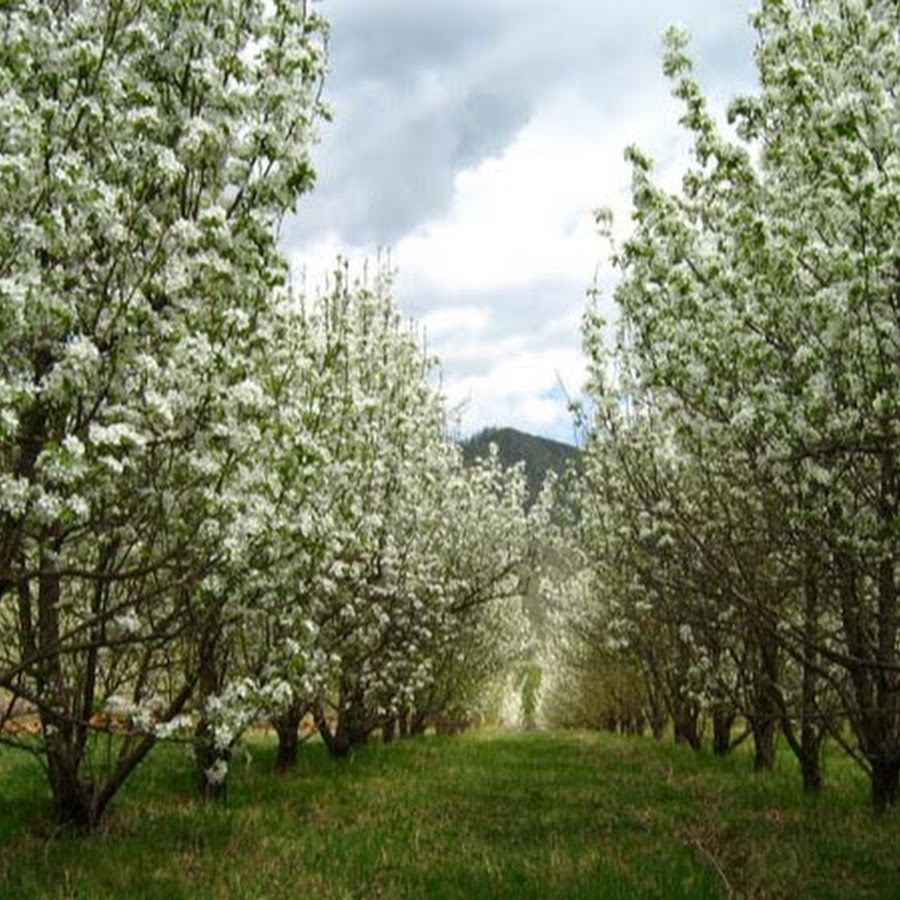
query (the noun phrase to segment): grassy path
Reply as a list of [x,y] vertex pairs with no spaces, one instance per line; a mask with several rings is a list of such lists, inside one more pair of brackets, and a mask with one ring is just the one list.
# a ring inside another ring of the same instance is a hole
[[274,749],[267,741],[251,745],[252,761],[236,759],[227,807],[204,807],[194,801],[190,761],[178,747],[158,753],[117,802],[102,833],[84,839],[54,837],[40,775],[27,759],[0,753],[0,897],[5,898],[387,898],[665,898],[766,897],[900,898],[900,811],[876,822],[867,810],[864,779],[838,758],[828,760],[829,791],[820,800],[804,798],[788,759],[774,775],[752,776],[745,755],[722,760],[651,741],[592,735],[511,734],[483,732],[450,739],[430,739],[367,748],[345,763],[333,763],[317,745],[303,748],[300,769],[283,778],[270,773]]

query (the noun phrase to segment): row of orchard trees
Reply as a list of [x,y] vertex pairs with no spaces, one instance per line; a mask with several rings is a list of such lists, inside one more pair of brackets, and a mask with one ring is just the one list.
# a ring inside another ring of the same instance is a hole
[[159,740],[181,736],[193,742],[204,791],[222,791],[230,749],[250,723],[271,718],[279,737],[279,765],[296,759],[298,721],[309,712],[332,753],[343,755],[377,728],[421,731],[429,720],[462,719],[523,638],[517,603],[519,576],[543,507],[525,518],[522,475],[502,471],[494,458],[468,470],[446,437],[441,402],[429,384],[430,361],[391,303],[390,277],[380,270],[356,281],[340,265],[328,288],[313,299],[292,297],[274,238],[279,221],[314,180],[308,153],[321,108],[325,23],[294,0],[40,2],[17,0],[0,11],[0,110],[0,494],[0,724],[9,727],[24,709],[39,717],[36,735],[3,730],[2,737],[42,759],[59,817],[84,829],[96,825],[115,793]]
[[900,757],[900,83],[900,7],[884,0],[764,0],[756,15],[759,92],[734,101],[729,113],[740,140],[723,138],[693,78],[681,35],[669,34],[665,67],[684,106],[683,124],[693,139],[692,163],[678,195],[654,185],[650,160],[632,148],[634,231],[614,257],[622,274],[615,350],[608,350],[601,321],[591,312],[585,326],[595,404],[587,452],[581,543],[584,565],[566,592],[576,627],[565,670],[577,685],[570,715],[599,688],[608,720],[658,729],[671,720],[677,737],[697,746],[703,721],[711,722],[716,750],[728,750],[736,722],[745,723],[754,741],[757,768],[772,766],[776,734],[781,731],[800,762],[805,788],[819,789],[821,742],[831,735],[870,772],[874,805],[879,811],[897,800]]

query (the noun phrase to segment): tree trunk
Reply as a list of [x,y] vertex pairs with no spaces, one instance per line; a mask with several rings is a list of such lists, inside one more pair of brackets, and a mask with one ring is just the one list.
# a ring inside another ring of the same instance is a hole
[[645,694],[647,703],[649,721],[652,735],[655,740],[662,740],[665,735],[665,731],[668,718],[666,704],[662,698],[660,690],[654,678],[649,674],[645,672],[644,677]]
[[391,743],[395,740],[397,732],[397,717],[391,716],[386,718],[382,725],[382,736],[384,744]]
[[56,572],[56,556],[42,549],[40,560],[42,573],[38,580],[38,646],[44,657],[37,666],[36,693],[46,704],[41,711],[40,716],[46,743],[45,751],[54,810],[60,822],[81,831],[91,830],[97,823],[99,816],[94,804],[95,784],[93,780],[83,775],[84,746],[79,744],[72,714],[68,706],[61,661],[58,651],[60,636],[59,610],[61,599],[61,578]]
[[423,711],[416,711],[412,717],[409,726],[409,732],[410,736],[423,736],[427,727],[427,717]]
[[218,746],[216,742],[215,726],[206,713],[206,701],[220,690],[223,682],[225,665],[223,661],[217,624],[213,623],[201,637],[198,666],[199,702],[201,713],[194,735],[194,753],[197,770],[198,789],[202,798],[209,802],[225,802],[227,795],[227,768],[232,748]]
[[335,757],[339,757],[341,753],[336,745],[335,736],[328,721],[321,703],[315,703],[312,708],[314,722],[330,756]]
[[68,746],[62,736],[54,736],[48,738],[46,752],[48,771],[55,815],[60,823],[66,826],[70,826],[79,832],[87,832],[95,828],[98,823],[100,814],[95,805],[95,785],[93,781],[80,776],[80,758],[74,755],[72,747]]
[[278,744],[275,767],[278,772],[285,772],[295,768],[298,760],[299,746],[299,728],[305,709],[299,702],[293,702],[280,716],[273,717],[271,721],[278,738]]
[[896,805],[898,797],[898,779],[900,779],[900,760],[875,760],[872,764],[872,771],[871,775],[873,808],[877,815],[881,815],[891,807]]
[[724,708],[720,706],[715,708],[712,715],[713,727],[713,749],[714,755],[723,756],[729,753],[731,749],[731,736],[735,715],[731,708]]
[[699,731],[699,711],[693,704],[685,703],[677,709],[674,718],[674,735],[676,743],[686,743],[695,750],[700,750],[702,742]]
[[332,742],[329,748],[331,755],[337,758],[346,758],[350,753],[354,746],[351,731],[348,729],[345,717],[341,716],[338,721],[334,733]]
[[217,747],[214,741],[212,729],[206,720],[198,725],[194,741],[194,753],[197,770],[198,789],[202,800],[209,802],[224,802],[227,798],[227,768],[231,753],[230,749]]
[[900,766],[900,681],[897,674],[898,660],[898,592],[896,580],[897,561],[896,538],[898,480],[893,452],[887,449],[881,459],[879,514],[882,524],[882,544],[885,549],[892,548],[892,553],[885,552],[878,565],[877,660],[881,668],[876,679],[876,722],[869,732],[878,736],[872,765],[873,806],[877,815],[896,804]]
[[807,559],[804,583],[804,648],[801,695],[801,733],[799,758],[804,792],[810,794],[820,793],[822,786],[822,776],[820,762],[820,751],[826,725],[815,722],[818,711],[818,678],[817,673],[818,659],[817,646],[818,638],[819,598],[818,567],[812,559]]
[[825,729],[816,726],[811,713],[804,702],[801,709],[801,730],[799,740],[785,705],[781,729],[800,766],[804,792],[810,794],[819,793],[823,784],[820,762],[820,751]]
[[335,729],[333,747],[336,755],[342,757],[346,756],[356,747],[367,743],[369,731],[366,714],[362,699],[357,692],[349,690],[342,690],[337,723]]
[[805,744],[799,760],[800,765],[804,792],[808,794],[817,794],[821,792],[823,782],[820,763],[819,742],[817,741],[814,746]]
[[350,754],[354,747],[366,744],[368,737],[368,731],[365,726],[364,715],[355,703],[341,702],[338,717],[333,729],[326,719],[321,704],[316,704],[313,708],[313,714],[315,723],[330,755],[335,758],[345,758]]
[[774,768],[776,756],[776,737],[777,731],[775,719],[769,716],[748,716],[754,743],[754,756],[753,767],[754,771],[770,771]]
[[754,771],[771,771],[775,766],[777,728],[781,713],[781,698],[779,686],[779,663],[777,638],[772,611],[760,608],[753,623],[754,649],[757,662],[752,672],[752,680],[750,703],[751,708],[747,714],[754,742]]
[[[885,554],[878,565],[876,624],[875,635],[871,634],[865,613],[862,567],[859,559],[839,544],[833,553],[839,583],[843,631],[849,653],[854,661],[846,667],[853,686],[854,709],[849,717],[861,750],[871,766],[872,802],[875,813],[880,814],[896,803],[900,765],[900,683],[897,677],[898,602],[895,575],[895,554]],[[882,544],[890,548],[893,523],[897,514],[895,469],[891,456],[888,452],[882,460],[880,517],[883,525]],[[833,523],[843,524],[842,510],[836,504],[831,510]]]

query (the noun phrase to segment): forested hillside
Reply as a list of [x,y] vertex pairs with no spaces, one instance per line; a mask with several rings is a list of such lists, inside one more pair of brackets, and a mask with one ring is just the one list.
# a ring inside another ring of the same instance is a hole
[[468,463],[489,454],[491,443],[496,445],[500,463],[506,468],[523,462],[528,489],[529,501],[534,502],[548,472],[552,471],[561,476],[571,467],[580,468],[580,454],[578,448],[555,440],[525,433],[512,428],[486,428],[462,443],[464,457]]

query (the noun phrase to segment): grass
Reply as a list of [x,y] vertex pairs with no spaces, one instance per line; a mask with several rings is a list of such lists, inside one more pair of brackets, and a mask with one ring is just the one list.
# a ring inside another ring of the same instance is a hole
[[342,764],[328,760],[321,746],[305,745],[298,770],[284,777],[273,774],[274,744],[261,738],[249,745],[253,761],[236,759],[226,805],[205,806],[194,800],[192,763],[181,748],[160,748],[117,799],[101,832],[83,839],[55,834],[40,770],[27,758],[0,752],[0,897],[7,898],[416,898],[696,898],[743,897],[900,898],[900,810],[875,821],[868,809],[866,780],[838,756],[827,758],[828,789],[822,798],[804,798],[790,760],[783,758],[775,774],[752,775],[745,753],[721,760],[667,744],[601,735],[480,732],[449,739],[428,738],[386,746],[373,744]]

